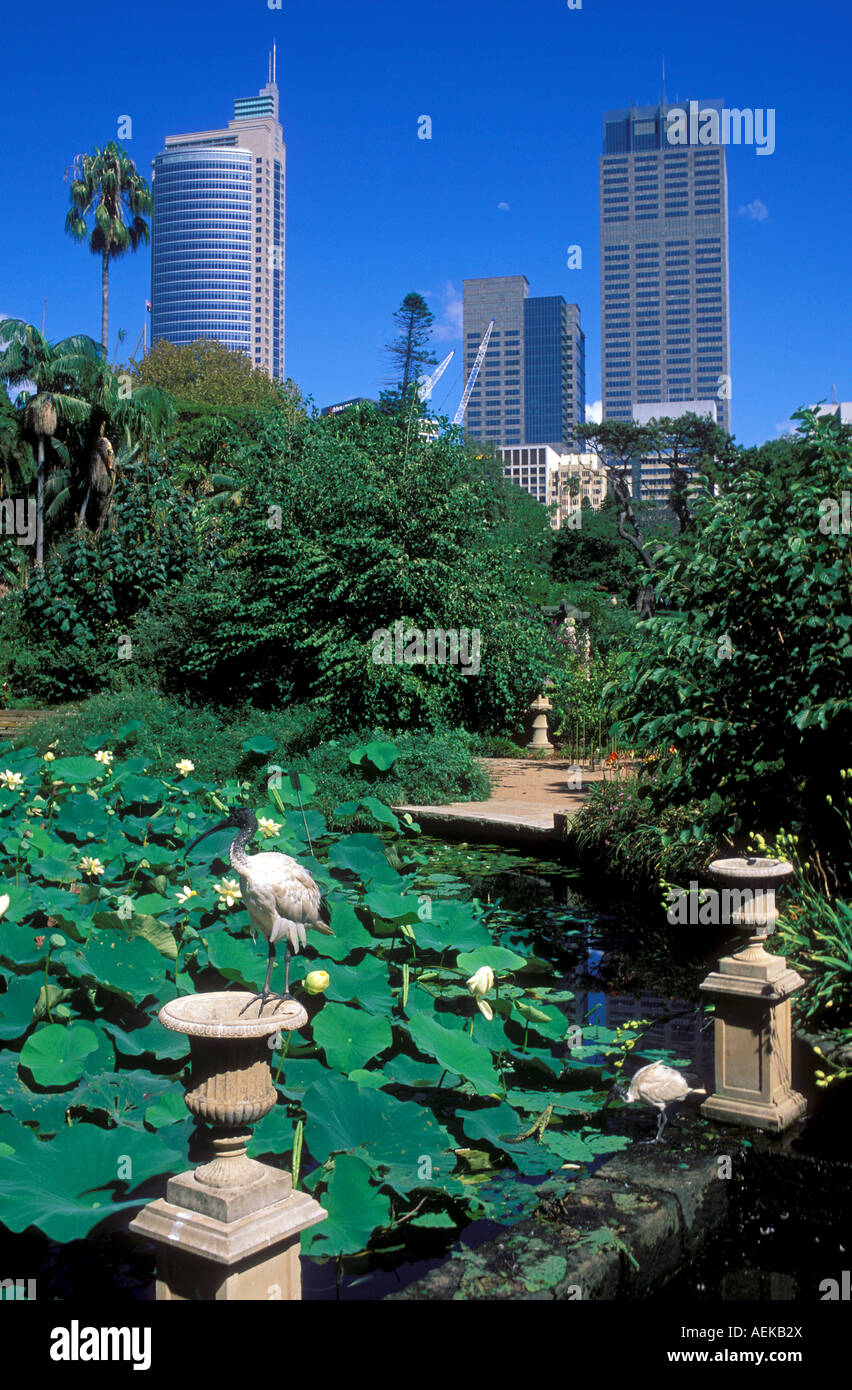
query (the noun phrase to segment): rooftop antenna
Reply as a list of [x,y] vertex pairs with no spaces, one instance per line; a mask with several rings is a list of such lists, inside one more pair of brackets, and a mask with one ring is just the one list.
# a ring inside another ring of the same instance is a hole
[[832,392],[831,403],[836,405],[837,401],[837,389],[836,384],[832,384]]
[[272,83],[275,84],[276,80],[276,42],[273,43],[272,60]]

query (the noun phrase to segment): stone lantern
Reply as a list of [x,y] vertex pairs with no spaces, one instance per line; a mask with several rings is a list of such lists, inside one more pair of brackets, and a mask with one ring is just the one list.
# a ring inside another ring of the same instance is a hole
[[791,1074],[791,996],[804,982],[782,957],[769,954],[764,946],[776,923],[775,890],[793,871],[792,865],[782,860],[755,857],[720,859],[709,864],[708,875],[719,887],[722,905],[721,919],[748,934],[744,946],[719,961],[717,970],[710,973],[699,987],[715,999],[715,1088],[700,1109],[710,1119],[779,1132],[787,1127],[806,1111],[805,1097],[793,1089]]
[[270,1039],[278,1032],[302,1028],[309,1016],[298,1001],[285,1001],[261,1016],[239,1012],[257,996],[239,990],[188,995],[171,1001],[160,1010],[159,1019],[166,1028],[189,1035],[191,1054],[191,1075],[185,1101],[196,1120],[210,1127],[211,1161],[168,1180],[166,1198],[149,1203],[130,1224],[130,1230],[153,1241],[157,1248],[157,1299],[166,1301],[297,1300],[301,1297],[299,1233],[328,1215],[308,1193],[293,1190],[290,1174],[248,1158],[246,1151],[252,1128],[278,1101],[270,1070]]
[[553,752],[553,747],[548,736],[548,723],[547,714],[553,708],[546,694],[542,693],[530,704],[529,709],[533,716],[531,741],[527,744],[527,749],[534,752],[538,751]]

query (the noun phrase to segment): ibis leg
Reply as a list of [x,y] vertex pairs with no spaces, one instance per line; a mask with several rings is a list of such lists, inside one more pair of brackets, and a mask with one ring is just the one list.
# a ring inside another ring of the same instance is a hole
[[253,994],[245,1006],[240,1012],[240,1017],[246,1011],[255,1000],[260,1000],[260,1005],[259,1014],[261,1014],[266,1003],[270,996],[270,985],[272,972],[275,961],[275,955],[274,946],[270,940],[268,951],[268,965],[264,984],[262,990],[259,994]]
[[654,1142],[658,1142],[659,1141],[666,1123],[667,1123],[667,1114],[664,1107],[659,1113],[657,1131]]

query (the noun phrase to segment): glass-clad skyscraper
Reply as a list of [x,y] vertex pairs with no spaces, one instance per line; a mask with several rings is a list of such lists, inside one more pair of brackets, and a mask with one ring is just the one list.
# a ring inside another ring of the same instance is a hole
[[[683,108],[663,104],[604,112],[600,174],[601,243],[602,393],[604,419],[631,420],[635,404],[714,399],[720,425],[730,430],[730,357],[728,219],[725,150],[721,144],[674,144],[669,113]],[[721,101],[699,102],[701,110],[721,111]]]
[[272,57],[269,84],[255,97],[238,99],[228,128],[167,137],[164,151],[155,158],[153,179],[152,342],[163,339],[182,345],[204,336],[243,352],[278,381],[284,379],[285,148],[278,118],[278,95]]
[[585,418],[584,336],[581,329],[579,307],[567,304],[561,296],[530,297],[526,276],[505,276],[463,280],[463,328],[465,344],[465,378],[473,366],[480,343],[492,318],[494,324],[484,361],[465,414],[465,429],[473,437],[505,445],[550,444],[560,451],[574,448],[574,426]]
[[252,233],[253,229],[253,157],[249,151],[234,149],[197,148],[166,151],[155,160],[155,198],[152,315],[152,340],[163,338],[182,345],[201,337],[213,338],[251,356],[253,345]]
[[524,304],[524,360],[525,406],[524,428],[526,441],[558,443],[567,448],[574,448],[574,426],[584,419],[585,397],[585,369],[584,336],[580,327],[580,313],[577,305],[569,305],[562,296],[527,297]]

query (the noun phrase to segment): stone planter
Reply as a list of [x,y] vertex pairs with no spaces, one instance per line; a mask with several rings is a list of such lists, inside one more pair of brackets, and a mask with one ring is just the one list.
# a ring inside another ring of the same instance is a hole
[[[715,1089],[700,1108],[708,1118],[779,1132],[787,1127],[807,1109],[804,1097],[793,1089],[791,1073],[791,996],[804,982],[787,964],[785,958],[767,953],[764,943],[774,929],[777,916],[775,890],[794,872],[790,863],[768,858],[732,858],[712,861],[707,875],[721,888],[723,919],[747,934],[743,946],[732,955],[722,958],[700,987],[715,998]],[[725,915],[726,894],[729,912]]]
[[132,1230],[153,1240],[158,1246],[157,1299],[203,1299],[300,1298],[299,1233],[327,1215],[308,1194],[293,1191],[291,1174],[249,1158],[246,1152],[252,1128],[278,1101],[270,1070],[270,1040],[276,1033],[302,1028],[309,1016],[297,1001],[286,1001],[258,1016],[255,1010],[239,1013],[253,997],[247,992],[231,991],[183,996],[161,1008],[158,1019],[168,1029],[186,1034],[190,1039],[191,1073],[185,1099],[188,1109],[207,1132],[212,1153],[211,1160],[168,1181],[166,1198],[149,1204],[131,1224]]

